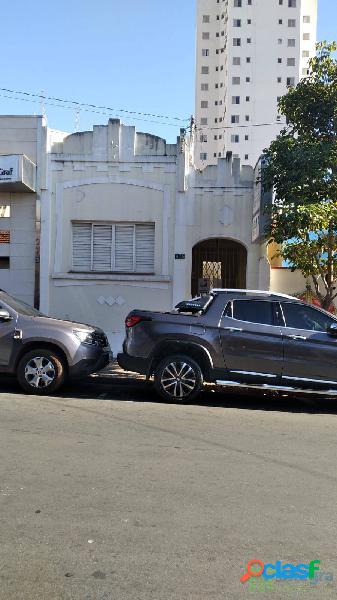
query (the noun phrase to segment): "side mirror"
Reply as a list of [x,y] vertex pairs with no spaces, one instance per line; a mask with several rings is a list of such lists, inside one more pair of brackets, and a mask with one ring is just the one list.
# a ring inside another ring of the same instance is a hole
[[327,333],[332,336],[337,337],[337,323],[332,323],[327,329]]
[[8,311],[0,309],[0,323],[2,323],[9,322],[13,320],[13,318],[9,313]]

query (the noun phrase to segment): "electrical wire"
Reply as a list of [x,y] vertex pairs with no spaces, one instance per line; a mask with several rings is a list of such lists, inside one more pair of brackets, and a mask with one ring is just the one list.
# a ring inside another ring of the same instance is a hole
[[[142,121],[140,122],[169,126],[177,128],[178,124],[176,123],[163,122],[155,120],[147,119],[143,119],[139,117],[118,114],[101,110],[95,110],[92,108],[82,108],[89,105],[82,104],[84,105],[79,111],[108,116],[113,116],[116,118],[131,119],[134,121]],[[22,98],[0,93],[0,97],[18,101],[34,103],[38,102],[38,99],[28,98]],[[47,106],[51,106],[59,108],[66,110],[74,110],[75,106],[68,106],[65,104],[59,104],[52,102],[47,101],[45,104]],[[39,95],[33,95],[37,98],[46,98],[45,96]],[[4,88],[0,88],[1,91]]]
[[126,114],[142,116],[147,117],[151,117],[161,119],[178,121],[186,123],[190,119],[188,118],[183,119],[179,117],[150,113],[146,113],[139,111],[133,111],[125,109],[118,109],[106,106],[102,106],[89,103],[81,102],[73,100],[59,98],[51,96],[46,95],[41,93],[37,93],[15,90],[4,88],[0,88],[0,91],[13,94],[18,94],[26,96],[38,98],[42,100],[54,101],[67,104],[71,104],[77,107],[88,107],[93,109],[102,110],[110,112],[126,113]]

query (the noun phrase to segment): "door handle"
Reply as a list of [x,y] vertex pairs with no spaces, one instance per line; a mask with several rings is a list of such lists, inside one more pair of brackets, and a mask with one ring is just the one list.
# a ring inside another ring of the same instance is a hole
[[223,329],[227,331],[234,332],[243,332],[243,329],[234,327],[224,327]]
[[287,338],[299,341],[306,341],[307,339],[307,337],[306,336],[296,335],[289,335],[285,337],[287,337]]

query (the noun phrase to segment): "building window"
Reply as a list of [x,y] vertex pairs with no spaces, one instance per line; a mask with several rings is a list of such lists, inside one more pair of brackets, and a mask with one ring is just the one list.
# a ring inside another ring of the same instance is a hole
[[288,0],[288,7],[291,7],[296,8],[296,0]]
[[206,144],[207,140],[207,134],[203,134],[203,132],[200,136],[200,142],[203,143],[205,142]]
[[250,96],[246,96],[246,102],[250,102]]
[[304,33],[303,36],[303,40],[310,40],[310,33]]
[[295,78],[293,77],[288,77],[287,80],[287,86],[290,87],[294,87],[295,85]]
[[287,66],[295,66],[296,62],[295,64],[295,58],[287,58]]
[[215,159],[217,157],[217,153],[215,152],[213,156],[214,156]]
[[248,122],[249,122],[250,118],[249,115],[245,115],[245,121]]
[[239,85],[240,83],[240,77],[232,77],[232,84],[235,85]]
[[251,57],[246,57],[246,63],[249,63],[247,64],[251,63]]
[[282,82],[282,78],[281,77],[277,77],[277,83],[281,83]]
[[5,270],[9,270],[10,268],[10,258],[8,257],[0,257],[0,269]]
[[219,140],[222,140],[222,135],[220,133],[219,138]]
[[283,41],[282,38],[279,38],[278,40],[278,44],[281,45],[282,45]]
[[233,38],[233,46],[241,46],[241,38]]
[[233,96],[232,99],[232,104],[240,104],[240,96]]
[[202,56],[209,56],[209,49],[202,49]]
[[279,19],[278,22],[279,25],[282,25],[283,24],[283,20],[281,19]]
[[202,19],[203,23],[209,23],[210,21],[210,15],[203,15],[203,18]]
[[209,67],[207,66],[202,66],[201,69],[201,74],[209,74]]
[[138,224],[134,223],[120,224],[106,223],[102,224],[83,222],[74,222],[72,226],[73,260],[73,270],[88,272],[127,272],[154,273],[155,241],[155,223]]
[[283,5],[283,0],[279,0],[279,5]]
[[203,152],[204,153],[200,153],[200,160],[202,161],[206,161],[207,159],[207,153]]
[[246,83],[250,83],[251,80],[250,77],[246,77]]
[[308,24],[309,22],[310,24],[311,20],[310,16],[305,15],[304,17],[303,15],[303,22]]
[[233,27],[241,27],[241,19],[233,19]]
[[252,20],[251,19],[247,19],[247,23],[249,26],[252,22]]
[[239,66],[241,63],[241,58],[239,57],[233,57],[233,65]]
[[289,39],[288,40],[288,47],[295,47],[296,45],[296,40],[292,38],[291,38]]
[[245,137],[245,141],[248,141],[249,139],[249,137],[246,133]]
[[304,68],[303,70],[302,68],[302,75],[305,77],[309,75],[310,74],[310,70],[308,68]]
[[249,5],[252,5],[252,0],[247,0],[247,4]]
[[305,50],[303,50],[302,53],[302,57],[307,58],[311,55],[310,54],[309,51]]
[[206,100],[202,100],[201,103],[201,108],[206,109],[204,108],[208,108],[208,101]]
[[10,216],[10,205],[0,205],[0,218],[9,218]]
[[234,0],[234,7],[242,7],[242,0]]
[[245,154],[245,160],[248,161],[249,157],[249,155],[247,154]]
[[207,125],[208,123],[208,119],[206,117],[202,117],[200,120],[200,124],[203,125]]
[[250,44],[251,42],[251,38],[247,38],[247,44]]
[[7,231],[1,230],[0,231],[0,244],[9,244],[10,242],[10,231],[6,230]]
[[202,39],[205,40],[209,40],[210,38],[210,33],[208,32],[203,32],[202,35]]
[[217,141],[218,139],[218,137],[215,133],[214,138],[214,140]]
[[239,123],[239,115],[232,115],[231,118],[231,123]]
[[208,83],[201,83],[201,91],[208,91],[209,87]]
[[231,135],[231,142],[234,143],[239,143],[239,135]]
[[296,20],[294,19],[288,19],[288,27],[292,27],[292,28],[296,27]]
[[281,64],[282,62],[282,58],[279,57],[278,59],[278,63]]

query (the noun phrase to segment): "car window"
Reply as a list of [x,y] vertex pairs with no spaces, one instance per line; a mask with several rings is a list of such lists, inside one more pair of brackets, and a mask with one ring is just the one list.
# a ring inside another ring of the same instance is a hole
[[22,301],[15,298],[11,296],[4,292],[1,292],[1,305],[3,301],[5,306],[2,307],[6,309],[10,308],[21,315],[28,316],[45,316],[41,312]]
[[316,331],[326,331],[329,326],[337,321],[323,312],[305,305],[289,303],[282,303],[282,308],[286,327],[300,329]]
[[273,303],[266,301],[244,300],[234,300],[232,304],[232,309],[233,311],[232,315],[235,319],[259,324],[274,325],[273,310]]

